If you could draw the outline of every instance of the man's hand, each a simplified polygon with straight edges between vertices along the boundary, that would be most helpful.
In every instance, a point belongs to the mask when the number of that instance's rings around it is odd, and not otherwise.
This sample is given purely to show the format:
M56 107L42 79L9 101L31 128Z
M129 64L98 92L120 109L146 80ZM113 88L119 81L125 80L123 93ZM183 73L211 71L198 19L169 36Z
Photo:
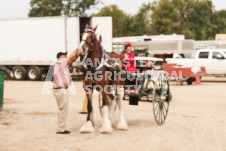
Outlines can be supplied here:
M77 54L80 56L80 55L84 56L89 52L82 53L84 52L81 52Z
M73 50L73 52L67 59L67 64L70 65L75 61L77 60L77 58L81 55L78 53L79 49L78 47L74 52Z

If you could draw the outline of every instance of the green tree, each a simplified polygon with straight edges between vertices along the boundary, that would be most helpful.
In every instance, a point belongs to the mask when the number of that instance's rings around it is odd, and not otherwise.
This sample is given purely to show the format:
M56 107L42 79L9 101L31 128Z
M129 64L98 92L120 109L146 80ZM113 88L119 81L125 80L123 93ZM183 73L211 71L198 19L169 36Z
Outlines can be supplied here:
M128 21L128 16L123 11L119 9L117 5L112 5L104 7L100 10L101 11L95 14L92 14L92 16L112 16L113 24L113 36L115 37L119 37L127 35L123 32L125 32L125 27L127 26L123 23L125 23L127 19Z
M71 16L86 16L86 10L90 9L93 6L98 5L96 4L100 3L100 0L63 0L64 6L64 15Z
M226 32L226 10L222 10L214 12L212 17L211 21L215 26L213 35L218 34L225 34Z
M31 8L29 12L29 17L33 17L52 16L59 16L63 15L70 16L86 16L86 10L90 9L93 6L97 5L100 1L101 0L31 0L30 4L31 6Z
M194 39L201 40L211 39L211 33L214 26L211 22L212 6L213 8L212 3L208 3L210 2L206 0L198 0L196 1L192 0L188 0L187 9L186 7L187 11L185 22L186 20L186 29L195 33L195 35Z
M31 8L28 15L30 16L28 17L34 17L51 16L60 16L63 8L62 0L31 0L30 3Z
M178 33L179 29L180 29L180 25L179 18L180 17L178 11L175 7L175 6L171 0L161 0L158 2L153 2L152 4L152 8L153 14L151 15L152 21L152 26L158 33L159 34L169 34Z
M133 16L133 18L131 24L132 27L131 28L133 34L131 34L135 36L147 34L148 28L150 26L148 26L151 20L149 16L147 15L151 13L150 12L151 4L149 3L147 4L142 4L142 5L139 10L137 14Z
M107 6L101 9L99 13L95 14L92 15L95 16L112 16L113 20L113 35L114 37L129 36L134 36L143 35L147 33L147 28L150 21L150 18L147 17L151 17L146 14L150 14L150 3L148 4L143 4L136 15L128 15L121 10L119 9L117 5L113 5Z
M186 38L191 38L199 40L209 39L213 38L213 29L217 27L215 25L211 23L211 18L213 11L213 5L211 1L207 0L160 0L160 1L152 3L152 8L153 14L151 15L152 19L151 27L152 27L156 30L158 34L170 34L174 33L179 34L184 34Z

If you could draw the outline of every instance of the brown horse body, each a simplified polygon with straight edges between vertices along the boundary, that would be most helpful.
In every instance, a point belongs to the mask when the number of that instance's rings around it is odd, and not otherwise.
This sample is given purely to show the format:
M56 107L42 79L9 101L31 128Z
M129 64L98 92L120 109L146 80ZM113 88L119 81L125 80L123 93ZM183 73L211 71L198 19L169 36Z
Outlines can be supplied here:
M123 114L122 107L122 102L124 90L125 81L120 77L124 74L120 74L123 68L123 61L119 55L115 53L106 54L111 57L115 61L107 60L108 67L104 66L102 69L97 72L100 74L96 74L97 73L96 68L100 65L102 57L103 53L107 53L100 47L100 43L93 35L96 29L96 28L87 31L85 36L83 35L85 43L84 42L80 44L80 48L84 47L84 46L88 47L88 53L86 58L90 60L92 67L89 65L85 73L84 77L85 89L88 100L88 104L87 107L88 111L87 122L81 127L80 132L86 132L84 133L94 132L93 128L94 124L93 114L92 99L92 94L95 87L97 91L101 91L103 108L102 113L103 117L102 118L102 126L100 130L101 133L112 133L112 125L115 125L115 120L114 116L115 106L116 103L114 99L114 94L112 94L111 89L112 85L115 85L119 101L118 100L119 114L118 124L117 122L116 128L122 130L127 130L127 125ZM113 62L117 62L117 65L114 75L112 70L110 70ZM109 106L107 106L107 98L109 102ZM89 69L94 69L94 71L89 71ZM94 73L97 75L95 79Z

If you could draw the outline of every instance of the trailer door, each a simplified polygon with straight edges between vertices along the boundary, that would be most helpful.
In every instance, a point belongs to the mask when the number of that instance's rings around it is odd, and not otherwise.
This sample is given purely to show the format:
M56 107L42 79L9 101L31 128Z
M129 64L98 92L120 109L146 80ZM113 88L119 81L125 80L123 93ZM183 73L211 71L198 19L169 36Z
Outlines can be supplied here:
M80 35L79 24L79 17L67 17L67 40L66 38L67 47L68 55L70 55L78 46L80 42L80 37L81 33Z
M96 32L97 35L101 35L102 37L102 44L104 48L105 48L107 52L112 52L112 17L92 17L91 22L92 27L96 27L94 26L98 25Z

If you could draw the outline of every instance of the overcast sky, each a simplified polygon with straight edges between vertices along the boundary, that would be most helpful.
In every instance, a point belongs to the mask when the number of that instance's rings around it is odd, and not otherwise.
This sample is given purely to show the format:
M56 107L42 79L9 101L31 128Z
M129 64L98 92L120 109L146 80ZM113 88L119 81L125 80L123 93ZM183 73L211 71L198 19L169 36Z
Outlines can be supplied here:
M31 1L29 0L0 0L0 19L15 18L24 18L28 17L28 12L30 8L29 2ZM101 4L96 8L92 8L92 10L88 11L89 14L98 12L102 7L114 4L118 5L120 9L127 13L132 15L136 14L139 8L143 3L151 2L154 0L103 0L101 1L105 4ZM213 4L215 5L215 9L218 10L225 9L226 11L226 0L212 0Z

